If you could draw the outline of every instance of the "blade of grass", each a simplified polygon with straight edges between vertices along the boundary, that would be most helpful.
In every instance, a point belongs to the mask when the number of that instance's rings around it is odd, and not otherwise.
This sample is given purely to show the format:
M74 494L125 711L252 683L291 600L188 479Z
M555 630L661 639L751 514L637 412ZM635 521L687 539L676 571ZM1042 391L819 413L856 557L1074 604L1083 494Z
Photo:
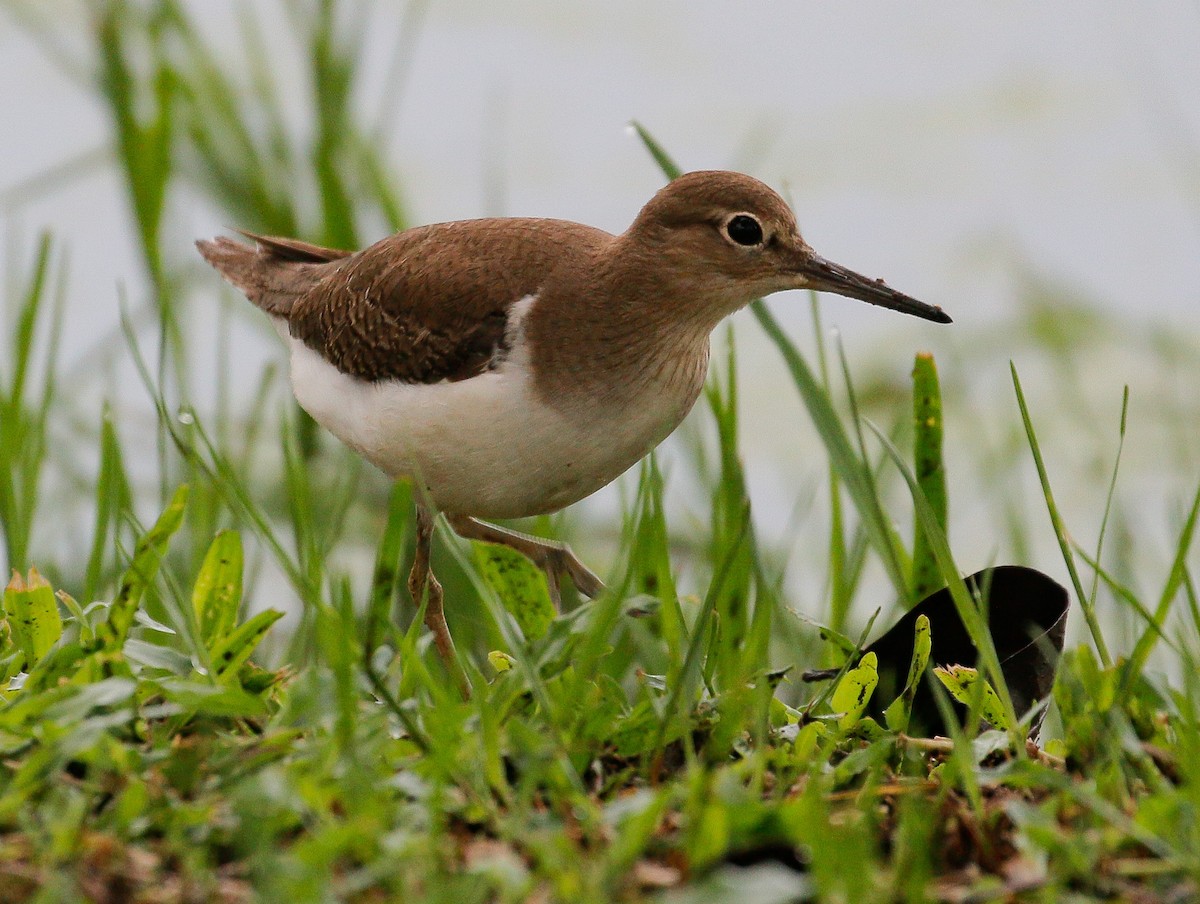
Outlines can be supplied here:
M938 524L936 516L915 477L894 445L880 429L868 420L867 424L882 444L909 487L917 515L930 543L930 547L959 616L979 654L991 685L1000 698L1009 727L1010 740L1018 757L1025 756L1025 742L1016 732L1019 721L1001 667L999 658L985 618L976 601L967 589L955 563L946 537Z
M683 172L681 168L641 123L635 120L630 125L668 180L672 180L679 177Z
M1151 654L1164 625L1172 604L1184 583L1187 575L1186 558L1191 548L1200 509L1200 488L1198 488L1176 546L1175 557L1150 625L1142 634L1124 666L1118 697L1123 701L1128 699Z
M1102 579L1114 595L1136 612L1141 619L1146 622L1147 630L1152 631L1175 652L1182 656L1182 649L1163 631L1154 614L1150 612L1131 590L1119 582L1112 574L1086 553L1080 545L1076 545L1076 551L1088 566L1094 570L1097 580Z
M92 545L87 564L83 598L89 600L97 598L105 569L104 562L110 536L115 540L122 514L132 508L133 498L120 442L109 405L105 403L101 418L100 441L100 463L95 492L95 516Z
M762 302L751 303L751 311L783 357L795 385L826 448L834 467L847 489L858 511L868 537L880 557L898 595L905 600L911 596L907 576L902 564L903 556L890 521L883 510L870 468L856 453L832 405L831 400L794 345Z
M726 332L727 352L724 368L714 370L705 391L712 418L717 427L720 466L712 495L711 536L708 554L709 561L720 562L731 556L733 560L720 594L714 601L717 608L719 631L715 655L706 658L706 673L718 675L721 688L739 688L746 685L755 670L753 664L762 652L745 644L753 617L751 609L752 589L755 577L755 563L761 558L750 522L750 502L738 449L738 436L736 360L732 330ZM757 603L753 611L759 615Z
M1103 561L1102 554L1104 541L1111 512L1125 439L1129 401L1129 388L1127 384L1123 390L1122 402L1119 426L1119 438L1111 476L1106 497L1104 510L1098 534L1093 561L1098 564ZM1099 571L1094 571L1089 597L1090 606L1094 609L1100 576Z
M947 533L948 507L945 469L942 455L943 433L942 404L937 368L933 356L927 352L916 355L913 372L913 458L915 475L943 532ZM940 573L926 537L918 524L914 522L912 565L912 603L916 602L941 588Z
M3 534L7 561L12 569L26 566L39 495L38 490L46 459L47 420L54 393L58 326L54 323L61 320L60 314L51 311L51 327L47 338L46 363L37 402L29 402L27 389L35 347L49 306L45 301L49 293L47 283L52 251L50 235L42 234L31 272L18 309L16 327L12 332L8 354L11 369L5 386L0 370L0 530Z
M830 510L829 553L830 610L829 623L834 630L840 631L844 629L851 603L856 580L852 554L847 547L845 518L842 494L842 485L837 468L830 457L828 468ZM821 318L819 296L817 292L810 292L809 296L818 371L826 394L831 394L831 386L824 330ZM860 522L856 537L862 537L862 526Z
M1046 468L1015 365L1010 361L1010 369L1017 400L1029 445L1033 456L1053 530L1058 540L1063 557L1099 656L1106 669L1113 664L1090 598L1085 594L1072 551L1072 546L1051 489Z

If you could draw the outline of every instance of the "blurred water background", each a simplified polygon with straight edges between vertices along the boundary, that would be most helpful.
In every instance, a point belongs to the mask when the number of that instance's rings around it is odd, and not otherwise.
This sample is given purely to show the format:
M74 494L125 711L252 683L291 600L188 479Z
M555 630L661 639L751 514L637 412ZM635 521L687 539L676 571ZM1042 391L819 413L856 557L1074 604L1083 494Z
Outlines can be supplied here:
M1084 545L1094 544L1116 446L1123 385L1131 387L1129 431L1112 527L1111 566L1137 587L1160 586L1200 470L1200 44L1200 11L1194 3L1111 4L757 3L344 3L338 28L361 41L354 113L370 124L406 218L415 223L491 215L561 216L620 232L664 180L627 124L643 123L685 168L735 168L767 180L793 202L807 239L820 253L948 310L956 323L945 329L830 296L821 302L823 330L840 338L869 416L888 427L907 416L907 375L918 349L935 353L945 385L952 542L964 570L1017 560L1066 578L1026 448L1009 376L1010 359L1021 373L1067 525ZM88 492L100 403L112 400L132 462L145 462L144 491L158 491L153 408L133 370L119 324L120 303L142 312L151 289L122 174L115 161L112 119L98 95L93 18L103 2L0 2L0 272L10 319L43 229L62 254L64 406L51 448L58 466L45 486L61 516L39 518L31 547L47 560L88 544ZM787 564L787 586L797 609L821 606L828 504L825 456L776 354L748 315L736 317L743 442L758 532ZM186 330L189 396L200 408L247 412L265 364L282 361L281 347L262 318L201 267L191 241L242 225L217 203L191 159L168 191L161 242L171 277L187 283L178 315ZM187 0L178 4L229 74L270 73L291 130L311 131L312 87L304 44L295 37L318 4ZM682 537L704 517L691 463L709 428L702 413L666 445L671 521ZM605 534L624 492L614 485L568 516L580 550L603 566L616 538ZM363 476L364 530L340 551L349 571L367 569L373 541L369 507L384 491L381 477ZM774 297L771 307L805 349L814 349L808 296L790 293ZM288 596L264 563L256 607ZM134 316L139 336L153 349L156 319ZM318 200L298 185L299 206L314 213ZM362 234L368 242L388 232L381 218Z

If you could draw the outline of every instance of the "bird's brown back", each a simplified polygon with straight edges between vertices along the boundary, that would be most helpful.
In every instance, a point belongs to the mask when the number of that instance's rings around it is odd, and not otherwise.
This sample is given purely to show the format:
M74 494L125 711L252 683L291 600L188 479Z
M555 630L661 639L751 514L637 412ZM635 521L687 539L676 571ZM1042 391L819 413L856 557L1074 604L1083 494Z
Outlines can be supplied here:
M537 293L561 267L588 267L591 257L614 238L604 231L568 221L526 218L508 218L451 222L415 228L392 235L357 253L340 252L290 240L255 236L257 249L226 239L197 243L206 259L262 309L288 320L290 332L343 372L370 381L393 379L414 383L456 381L480 374L506 355L508 311L518 300Z

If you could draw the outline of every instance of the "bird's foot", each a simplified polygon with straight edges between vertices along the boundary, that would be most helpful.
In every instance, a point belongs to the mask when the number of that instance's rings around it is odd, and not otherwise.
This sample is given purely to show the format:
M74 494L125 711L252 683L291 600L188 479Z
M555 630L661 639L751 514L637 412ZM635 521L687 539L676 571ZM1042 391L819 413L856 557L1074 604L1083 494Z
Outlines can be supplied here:
M463 538L506 546L524 555L545 572L551 598L557 611L561 609L559 583L562 576L567 576L581 594L589 598L595 598L606 588L599 577L580 561L567 544L537 537L517 531L489 524L472 517L447 514L448 523Z
M465 700L469 700L471 696L470 682L458 657L445 617L443 603L444 596L442 586L430 568L430 556L433 527L433 516L428 510L419 506L417 510L417 542L413 566L409 576L408 586L414 602L418 607L425 604L425 623L433 635L434 644L447 671L453 678Z

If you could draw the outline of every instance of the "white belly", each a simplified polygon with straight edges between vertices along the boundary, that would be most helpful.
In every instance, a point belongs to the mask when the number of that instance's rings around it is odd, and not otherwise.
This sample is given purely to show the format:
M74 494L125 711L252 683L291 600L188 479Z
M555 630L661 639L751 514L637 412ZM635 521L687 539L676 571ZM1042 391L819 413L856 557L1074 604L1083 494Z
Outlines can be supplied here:
M527 366L515 356L493 371L455 383L411 384L394 381L370 383L339 372L300 340L290 337L292 382L297 401L315 420L391 477L409 477L423 484L430 500L439 510L488 518L515 518L557 510L597 491L633 465L676 427L693 404L700 385L662 387L618 411L564 411L542 402L535 394Z

